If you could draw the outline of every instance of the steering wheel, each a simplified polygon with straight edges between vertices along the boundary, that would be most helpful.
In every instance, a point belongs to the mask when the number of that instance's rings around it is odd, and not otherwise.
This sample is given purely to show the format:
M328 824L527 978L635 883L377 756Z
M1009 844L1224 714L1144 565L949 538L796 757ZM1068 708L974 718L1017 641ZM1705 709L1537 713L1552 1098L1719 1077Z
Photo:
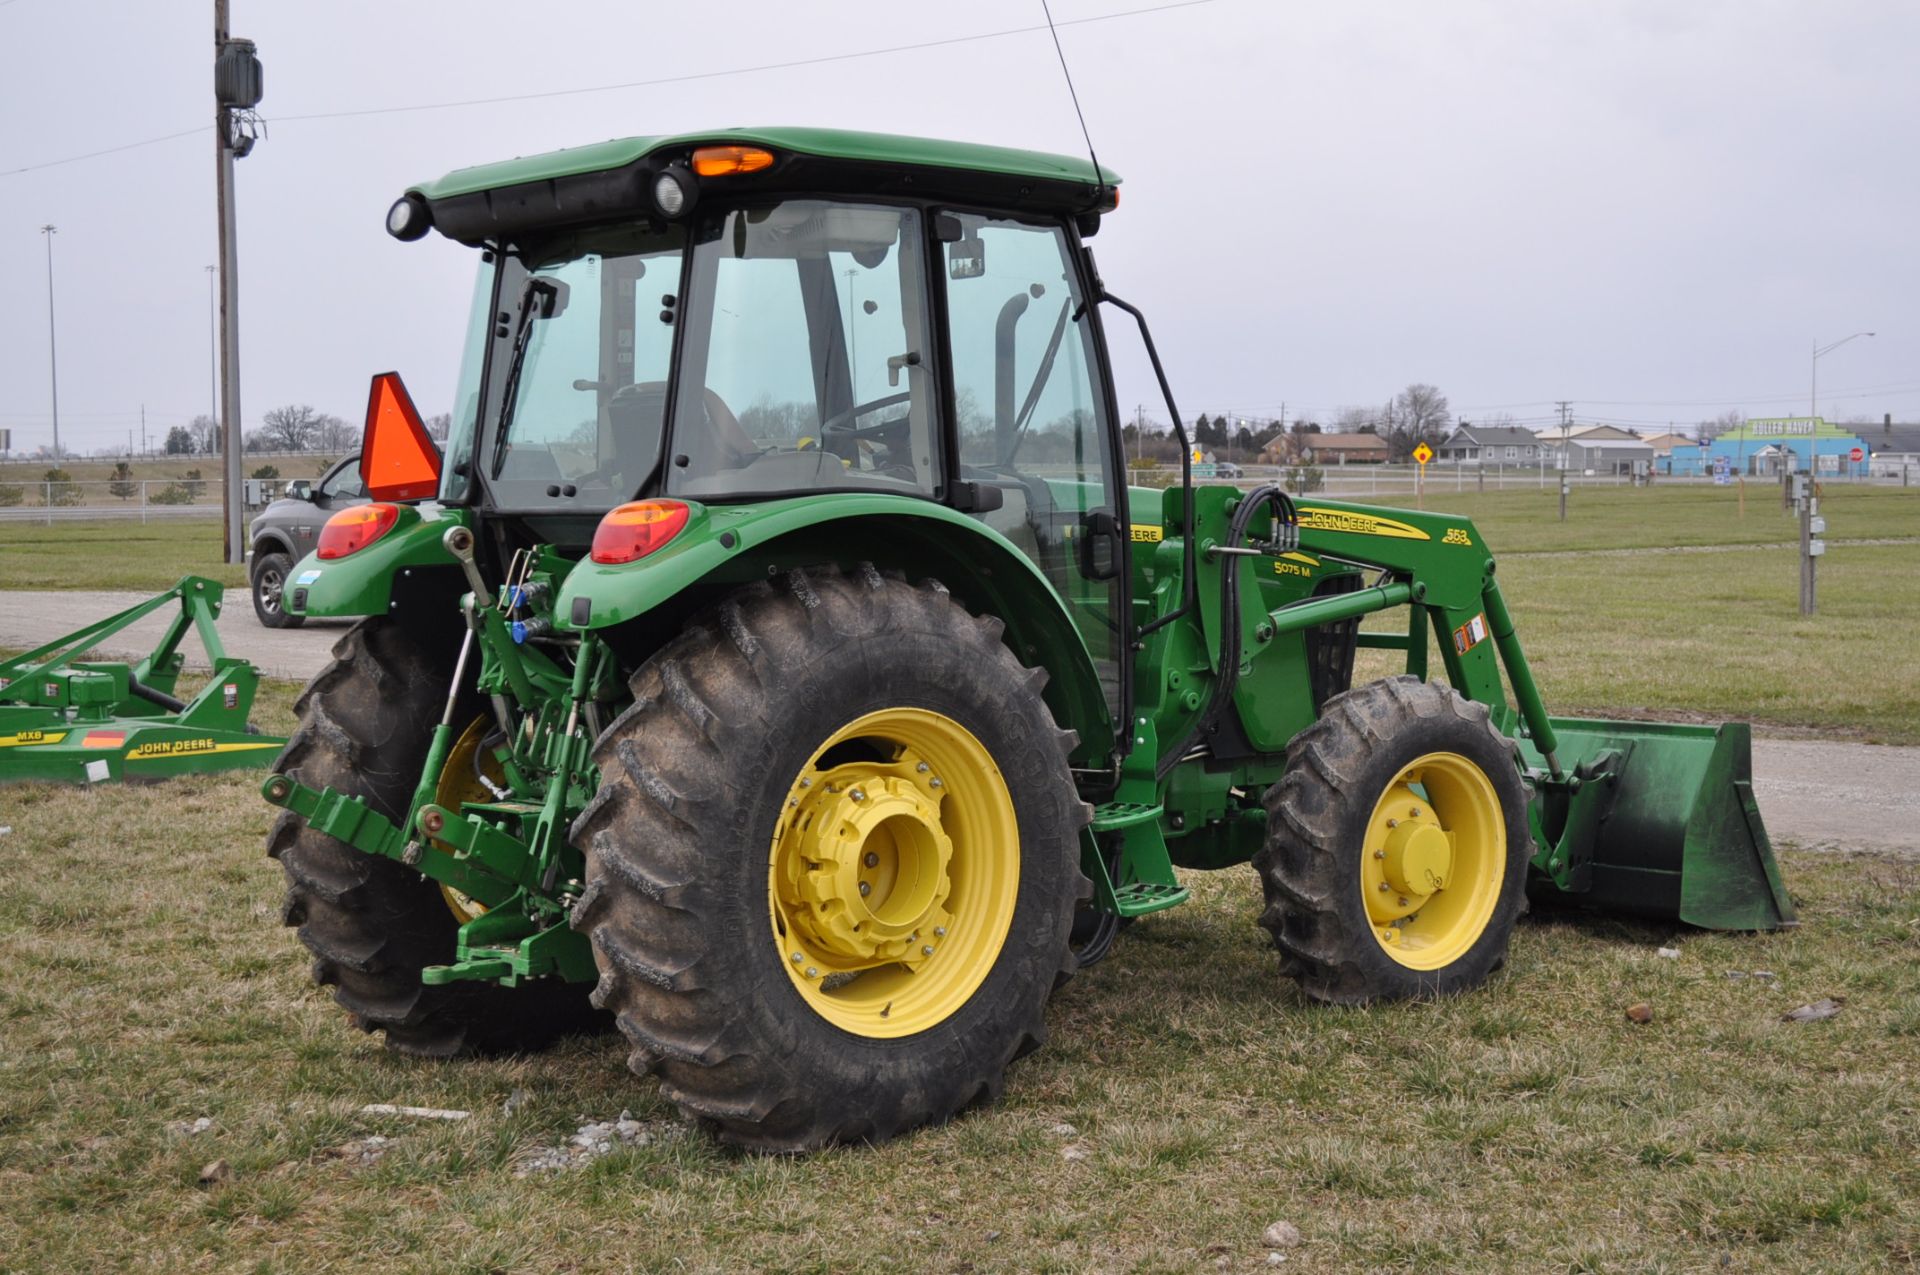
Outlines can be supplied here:
M910 390L895 393L854 406L827 419L819 428L823 439L829 436L838 439L876 439L898 428L902 421L894 420L866 426L854 426L851 421L863 414L910 401L912 394Z

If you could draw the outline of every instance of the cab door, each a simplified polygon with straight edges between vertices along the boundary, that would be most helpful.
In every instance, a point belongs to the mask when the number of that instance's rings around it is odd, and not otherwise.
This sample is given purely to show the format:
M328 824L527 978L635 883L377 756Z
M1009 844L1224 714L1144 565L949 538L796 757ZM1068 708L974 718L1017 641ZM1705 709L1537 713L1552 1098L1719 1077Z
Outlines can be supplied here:
M1114 721L1124 722L1127 714L1124 503L1095 316L1082 295L1073 240L1062 226L949 210L936 219L945 275L943 282L960 481L992 485L1004 495L1000 507L976 515L1005 536L1038 566L1062 598L1095 662Z

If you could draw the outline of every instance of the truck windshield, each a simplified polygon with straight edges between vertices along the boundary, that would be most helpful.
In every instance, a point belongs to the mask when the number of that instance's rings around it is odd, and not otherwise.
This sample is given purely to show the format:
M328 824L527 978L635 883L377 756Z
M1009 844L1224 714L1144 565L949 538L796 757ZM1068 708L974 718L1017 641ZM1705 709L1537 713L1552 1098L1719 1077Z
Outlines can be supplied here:
M443 482L443 498L465 497L478 473L499 509L601 511L631 498L646 484L659 462L684 238L677 228L658 233L642 225L585 231L501 260L498 294L485 287L477 297L457 403L456 432L448 453L459 458ZM491 345L484 400L479 393L477 365Z

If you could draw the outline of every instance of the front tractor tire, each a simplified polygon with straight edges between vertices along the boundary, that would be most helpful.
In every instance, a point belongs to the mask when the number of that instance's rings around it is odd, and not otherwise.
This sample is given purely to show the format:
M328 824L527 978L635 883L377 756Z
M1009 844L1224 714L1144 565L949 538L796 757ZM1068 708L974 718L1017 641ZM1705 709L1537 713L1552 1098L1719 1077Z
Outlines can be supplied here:
M420 980L423 967L453 961L460 913L437 885L398 862L360 852L283 811L269 835L268 854L280 862L288 881L282 917L313 955L312 978L333 993L362 1031L383 1031L388 1047L403 1054L436 1057L527 1051L544 1047L564 1035L598 1030L605 1021L587 1002L587 986L544 980L512 989L475 981L428 988ZM448 693L450 658L393 621L377 618L354 625L333 648L333 660L305 689L294 705L300 722L275 769L315 788L328 786L358 797L394 822L403 821Z
M1526 795L1513 744L1492 726L1485 706L1463 698L1446 685L1403 676L1364 685L1328 700L1318 721L1291 741L1284 776L1267 792L1268 840L1255 861L1267 900L1261 922L1273 935L1287 971L1314 1000L1344 1005L1453 995L1481 984L1503 963L1516 918L1524 907L1524 882L1531 850Z
M633 678L634 705L604 733L595 750L602 785L572 830L587 859L587 881L572 922L591 937L601 977L593 995L631 1041L631 1068L660 1076L663 1095L685 1115L732 1144L779 1153L889 1138L999 1096L1008 1064L1041 1044L1048 995L1075 967L1068 934L1086 882L1079 870L1079 836L1091 810L1077 798L1067 760L1074 736L1058 728L1040 696L1045 674L1022 666L999 640L1000 622L971 616L936 583L913 585L865 566L852 572L800 571L738 591L657 653Z

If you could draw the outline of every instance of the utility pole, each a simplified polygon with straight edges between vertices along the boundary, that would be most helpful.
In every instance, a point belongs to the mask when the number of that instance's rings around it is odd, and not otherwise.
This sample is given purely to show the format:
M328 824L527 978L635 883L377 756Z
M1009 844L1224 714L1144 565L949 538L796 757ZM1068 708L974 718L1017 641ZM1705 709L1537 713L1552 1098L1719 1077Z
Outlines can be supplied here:
M57 366L52 236L57 233L57 227L51 223L41 226L41 232L46 241L48 288L50 375L52 418L52 440L54 463L58 466L61 454L58 423Z
M147 450L147 433L144 403L140 407L140 426L141 452L144 456Z
M236 217L233 163L250 152L256 140L251 125L251 109L261 100L264 80L253 42L229 37L229 0L214 0L214 73L216 97L216 165L219 248L221 380L220 431L223 448L223 502L226 562L237 563L244 561L244 502L241 489L241 434Z

